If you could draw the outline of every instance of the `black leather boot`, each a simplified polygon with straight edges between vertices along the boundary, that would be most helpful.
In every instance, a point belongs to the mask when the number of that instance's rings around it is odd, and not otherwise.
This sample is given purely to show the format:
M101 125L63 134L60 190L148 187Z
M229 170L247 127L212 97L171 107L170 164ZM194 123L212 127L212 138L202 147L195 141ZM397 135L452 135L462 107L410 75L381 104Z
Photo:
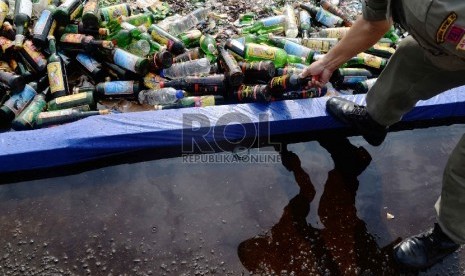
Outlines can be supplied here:
M374 146L380 145L384 140L386 136L387 132L387 127L381 125L372 119L370 115L368 114L365 106L356 105L355 103L340 97L331 97L326 103L326 108L329 113L341 121L347 124L351 125L356 128L368 143Z
M393 252L394 258L398 264L405 268L420 270L428 268L456 250L461 246L450 239L447 235L443 233L439 225L435 223L435 227L426 232L406 239L394 247Z

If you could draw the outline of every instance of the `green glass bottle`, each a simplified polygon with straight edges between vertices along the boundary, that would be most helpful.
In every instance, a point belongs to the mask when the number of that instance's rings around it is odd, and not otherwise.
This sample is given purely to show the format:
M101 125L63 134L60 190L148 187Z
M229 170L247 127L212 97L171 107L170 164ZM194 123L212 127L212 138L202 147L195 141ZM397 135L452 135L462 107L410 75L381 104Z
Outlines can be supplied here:
M88 105L92 109L96 109L96 103L94 99L93 92L91 91L89 92L85 92L69 95L56 98L48 102L47 107L48 111L60 110L79 106Z
M223 96L213 95L208 95L206 96L193 96L181 98L179 101L174 104L164 105L155 105L154 108L155 110L174 109L192 107L202 107L220 105L224 103L224 99Z
M128 47L132 40L132 35L131 37L130 31L122 29L123 30L120 30L116 33L115 34L110 36L109 38L113 44L114 45L120 48L122 48L124 49Z
M285 22L287 18L283 15L276 15L278 16L273 16L257 20L253 25L244 27L241 32L245 34L248 33L256 33L260 31L264 32L268 32L273 29L277 27L284 27Z
M202 34L200 30L196 29L194 29L181 34L178 36L187 48L190 48L195 47L200 45L200 40L202 36Z
M150 47L150 53L148 54L152 55L156 53L154 52L160 52L165 50L166 48L166 47L161 45L153 40L151 36L147 33L145 32L141 34L137 39L141 40L145 40L149 43Z
M216 41L211 35L207 34L206 35L202 35L200 39L200 47L206 55L210 60L210 61L214 61L216 60L218 55L218 51L216 43Z
M272 60L276 67L282 67L288 63L299 59L300 57L290 56L282 49L275 47L260 44L250 43L243 45L236 41L230 39L226 42L225 47L235 53L249 61Z
M147 58L143 58L130 53L122 49L115 49L111 51L111 60L117 65L125 69L129 70L142 76L147 74L149 67L149 62Z
M130 6L127 4L122 4L114 5L106 7L102 7L100 10L101 20L109 22L110 21L117 20L119 17L124 16L130 16L132 12Z
M28 130L33 128L36 120L39 113L45 110L46 106L46 94L49 89L47 88L44 93L40 93L36 95L28 106L13 120L12 125L13 130Z
M74 20L82 15L83 7L81 0L66 0L66 1L56 8L53 14L53 18L57 21L57 24L61 26L65 26L67 24L72 20Z
M110 114L110 110L88 111L82 111L81 108L71 108L69 109L61 110L45 112L41 112L37 117L36 121L33 128L40 128L63 124L72 122L88 117L98 115L105 115Z
M343 65L342 67L360 66L364 66L372 68L381 70L385 67L387 63L387 59L382 58L380 57L365 53L359 53L357 56L352 58Z
M25 38L25 33L28 28L32 13L32 2L29 0L16 0L15 5L14 20L14 24L16 29L15 44L15 48L18 49L22 48Z
M52 36L48 37L49 43L49 47L50 55L48 59L47 70L50 85L51 99L64 96L69 94L68 82L65 67L61 58L57 53L56 48L56 42L54 37Z
M98 28L100 23L99 10L99 0L88 0L84 6L81 21L85 29L96 29Z
M181 40L174 36L170 34L155 24L152 24L148 29L149 34L152 36L153 40L154 40L159 43L166 46L169 51L176 55L184 53L186 50L185 46Z
M300 57L304 59L305 63L309 64L313 61L313 57L315 53L315 51L311 49L299 44L286 39L275 37L277 36L269 35L269 41L275 46L281 48L285 50L287 54Z
M125 16L122 17L123 21L127 22L135 26L139 26L143 25L147 27L147 28L154 23L152 22L154 22L152 13L146 12L145 13L141 13L125 17Z
M24 89L19 93L11 96L0 108L0 128L6 128L10 127L11 123L16 116L20 114L33 99L37 94L36 90L38 84L33 82L26 85Z
M97 99L122 99L120 98L127 99L137 99L138 93L144 89L143 85L136 81L112 81L108 82L99 83L96 87L96 93L95 95Z
M107 40L99 40L95 39L91 36L89 36L82 34L73 34L69 33L67 34L63 34L60 39L60 45L63 50L71 52L81 52L83 51L88 52L92 52L96 50L103 49L111 50L115 47L112 42Z

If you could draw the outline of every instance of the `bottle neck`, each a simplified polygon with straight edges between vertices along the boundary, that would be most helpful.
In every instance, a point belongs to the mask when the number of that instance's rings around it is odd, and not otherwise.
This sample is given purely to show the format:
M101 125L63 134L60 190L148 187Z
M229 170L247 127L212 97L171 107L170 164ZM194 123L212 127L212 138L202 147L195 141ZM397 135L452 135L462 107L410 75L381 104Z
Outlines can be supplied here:
M49 38L49 50L51 54L56 54L56 43L55 38Z

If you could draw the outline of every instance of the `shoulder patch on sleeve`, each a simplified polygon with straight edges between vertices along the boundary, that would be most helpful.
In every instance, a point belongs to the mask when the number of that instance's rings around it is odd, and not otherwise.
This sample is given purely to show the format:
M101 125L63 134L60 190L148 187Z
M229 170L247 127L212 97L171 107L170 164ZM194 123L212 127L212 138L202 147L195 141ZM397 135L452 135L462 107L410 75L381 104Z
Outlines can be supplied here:
M458 44L462 37L465 33L465 28L455 25L453 25L450 29L446 37L446 41L454 44Z
M451 12L443 21L439 27L436 34L436 41L438 44L446 42L445 41L445 37L448 30L457 19L458 17L456 13L455 12Z

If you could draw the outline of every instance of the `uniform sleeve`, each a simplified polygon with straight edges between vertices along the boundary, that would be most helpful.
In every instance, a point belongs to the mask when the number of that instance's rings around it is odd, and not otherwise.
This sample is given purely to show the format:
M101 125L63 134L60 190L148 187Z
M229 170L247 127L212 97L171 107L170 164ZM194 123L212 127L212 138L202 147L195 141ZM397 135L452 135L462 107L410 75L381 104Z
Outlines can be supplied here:
M390 0L362 0L362 11L363 17L365 20L372 21L378 21L387 19L391 16L390 13Z

